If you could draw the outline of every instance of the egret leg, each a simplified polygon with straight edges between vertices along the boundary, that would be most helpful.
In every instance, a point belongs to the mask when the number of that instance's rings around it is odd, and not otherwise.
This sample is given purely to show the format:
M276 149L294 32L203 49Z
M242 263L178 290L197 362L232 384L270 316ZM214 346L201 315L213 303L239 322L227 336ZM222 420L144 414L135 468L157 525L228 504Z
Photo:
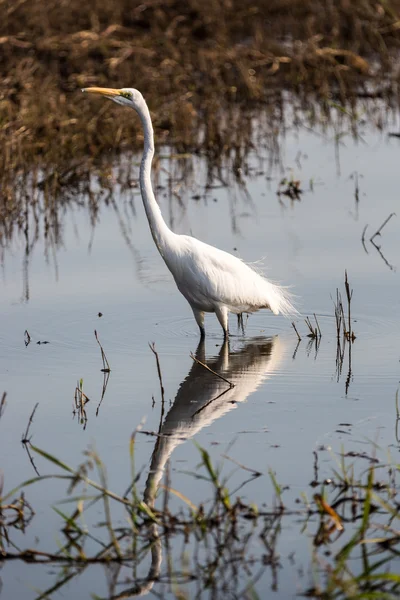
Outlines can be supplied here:
M228 324L228 309L224 306L220 306L215 308L215 312L219 322L221 325L223 329L224 333L224 338L227 339L229 335Z
M238 329L241 329L243 336L245 332L244 327L243 313L238 313L237 315Z
M202 341L205 337L204 320L204 312L192 307L192 310L196 321L198 325L200 330L201 339Z

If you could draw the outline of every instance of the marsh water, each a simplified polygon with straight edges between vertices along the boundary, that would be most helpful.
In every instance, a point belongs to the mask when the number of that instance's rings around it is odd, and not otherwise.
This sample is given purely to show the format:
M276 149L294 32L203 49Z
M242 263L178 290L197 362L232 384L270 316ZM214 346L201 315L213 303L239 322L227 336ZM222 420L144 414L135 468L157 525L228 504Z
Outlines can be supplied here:
M198 330L189 307L179 292L152 242L136 182L136 164L128 187L119 185L117 173L124 161L110 175L111 194L107 201L100 200L94 216L86 197L63 208L55 241L33 222L27 234L17 233L2 250L0 351L2 390L7 391L7 405L0 422L4 487L8 490L36 474L20 441L35 403L39 403L30 430L32 442L75 468L84 460L83 450L94 446L107 468L109 488L122 495L130 483L129 439L139 424L145 432L162 432L161 438L139 432L136 437L135 460L140 494L148 494L149 471L153 474L152 485L158 487L168 463L170 486L197 506L214 495L210 483L201 477L199 444L229 477L227 486L235 491L248 476L238 464L260 473L236 493L246 501L270 508L276 500L269 469L283 488L284 505L292 509L312 496L314 452L318 450L320 477L330 477L341 451L375 456L383 463L398 460L396 397L400 376L399 314L400 220L394 215L371 244L370 237L398 207L400 141L361 121L356 136L330 128L288 127L273 148L260 140L237 171L228 164L210 175L206 161L198 156L176 156L171 148L161 148L155 183L163 215L174 231L193 235L258 265L272 279L291 286L300 315L294 319L302 339L300 344L289 320L263 311L244 319L244 331L231 314L229 346L223 344L222 332L214 315L207 315L205 345L199 346ZM245 597L255 590L260 597L287 598L308 590L313 580L311 561L312 522L306 532L299 516L284 520L274 543L274 560L263 560L267 550L258 537L244 552L254 561L241 570L239 559L226 564L213 597ZM52 507L68 496L64 482L50 480L26 489L35 515L28 529L16 537L19 546L58 550L62 520ZM129 567L90 566L48 597L114 597L149 571L150 555L138 565L136 576ZM166 581L167 570L189 571L196 548L181 537L158 555L159 578L140 591L162 597L207 597L210 593L193 579ZM37 598L57 584L63 572L54 566L36 566L9 560L1 569L1 598ZM345 269L353 292L351 307L356 340L346 347L342 363L338 366L334 309L337 287L343 294ZM87 398L85 423L74 412L74 390L81 379ZM93 334L96 329L112 369L101 404L104 379L100 349ZM318 343L310 339L304 318L316 314L323 335ZM192 360L191 353L236 385L227 391L225 383ZM154 342L159 357L165 397L163 410L155 357L148 345ZM300 181L301 192L296 200L282 193L288 185L281 180ZM37 454L33 460L40 475L58 470ZM171 493L171 506L188 509L182 498ZM94 509L93 523L102 519L102 511ZM203 549L198 563L216 548ZM99 187L93 181L92 192L102 198ZM30 334L30 344L24 345L24 330Z

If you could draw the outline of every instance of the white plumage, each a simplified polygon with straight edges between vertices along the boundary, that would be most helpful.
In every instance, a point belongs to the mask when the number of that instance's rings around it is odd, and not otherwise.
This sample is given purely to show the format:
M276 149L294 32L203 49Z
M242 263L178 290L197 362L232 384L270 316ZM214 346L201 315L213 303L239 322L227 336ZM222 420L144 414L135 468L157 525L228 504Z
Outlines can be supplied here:
M133 88L113 89L92 87L82 91L103 95L122 105L129 106L137 112L142 122L144 133L144 150L140 170L140 182L142 198L154 242L174 278L178 288L191 306L202 337L205 335L204 324L204 312L215 312L226 336L228 336L228 313L251 313L263 308L268 308L275 314L291 314L297 312L292 305L290 295L285 288L272 283L238 258L226 252L186 235L178 235L171 231L166 224L154 196L151 183L151 165L154 152L154 139L151 118L147 105L141 93Z

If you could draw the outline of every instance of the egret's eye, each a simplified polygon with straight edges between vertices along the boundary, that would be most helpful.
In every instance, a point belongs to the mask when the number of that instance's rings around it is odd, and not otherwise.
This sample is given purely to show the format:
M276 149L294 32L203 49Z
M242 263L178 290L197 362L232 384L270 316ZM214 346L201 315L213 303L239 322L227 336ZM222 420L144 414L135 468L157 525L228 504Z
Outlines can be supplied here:
M122 91L120 95L125 98L129 100L132 100L133 96L134 95L130 92L124 91L123 93Z

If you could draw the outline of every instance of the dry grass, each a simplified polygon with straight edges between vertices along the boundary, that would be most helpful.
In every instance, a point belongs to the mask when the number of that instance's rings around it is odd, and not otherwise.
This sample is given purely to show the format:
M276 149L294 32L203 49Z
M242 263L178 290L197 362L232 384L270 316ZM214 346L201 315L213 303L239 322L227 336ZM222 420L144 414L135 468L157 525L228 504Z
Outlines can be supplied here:
M1 67L0 102L0 132L3 149L0 168L20 168L38 161L64 161L101 153L104 149L130 146L139 126L129 112L119 111L117 118L112 106L81 97L79 88L89 85L135 86L141 89L154 111L158 139L175 141L183 148L199 147L198 130L206 122L203 145L210 148L224 140L230 128L221 122L221 110L234 103L265 102L271 99L272 91L286 86L299 93L317 91L321 99L341 94L343 101L360 91L363 83L372 78L377 81L391 69L391 57L400 44L398 24L400 2L309 0L260 0L255 3L249 0L147 0L143 2L121 0L111 3L105 1L49 0L16 1L0 0L0 6L7 16L0 23Z
M262 115L272 134L283 117L286 91L304 108L310 121L328 121L332 107L343 106L351 122L358 97L378 97L397 105L397 75L395 58L400 42L400 0L259 0L255 2L248 0L118 0L114 1L40 0L0 0L0 68L0 225L0 245L11 238L15 229L23 231L27 240L32 239L32 223L37 228L42 214L46 214L45 235L49 244L58 243L61 227L59 220L60 208L81 194L88 197L91 205L90 177L95 163L101 186L108 181L109 157L128 148L139 148L142 142L140 124L131 112L120 109L107 102L85 97L79 92L81 87L95 84L114 87L135 86L143 92L151 107L158 143L172 143L177 152L204 152L211 163L230 153L234 167L238 167L254 141L251 108L262 109ZM107 167L101 165L106 150Z

